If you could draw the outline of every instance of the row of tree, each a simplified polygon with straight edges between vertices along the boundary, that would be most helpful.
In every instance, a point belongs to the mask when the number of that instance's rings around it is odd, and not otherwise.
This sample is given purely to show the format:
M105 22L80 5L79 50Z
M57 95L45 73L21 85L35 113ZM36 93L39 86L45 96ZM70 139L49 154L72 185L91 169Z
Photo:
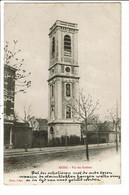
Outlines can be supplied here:
M85 128L85 133L86 153L86 157L89 162L89 157L88 140L88 136L89 134L88 129L88 125L93 125L95 129L99 136L101 132L107 130L109 133L108 124L107 122L103 123L99 121L99 115L94 114L96 113L96 112L101 106L98 99L95 103L94 103L90 94L87 96L84 95L84 94L82 90L79 94L79 98L78 100L74 98L77 106L73 105L75 106L72 107L75 112L76 113L77 113L79 120L82 120ZM107 110L108 114L112 120L113 124L115 128L115 133L116 137L115 142L116 140L116 150L118 153L118 126L120 123L120 119L118 116L118 102L116 105L116 110L112 112L112 111Z

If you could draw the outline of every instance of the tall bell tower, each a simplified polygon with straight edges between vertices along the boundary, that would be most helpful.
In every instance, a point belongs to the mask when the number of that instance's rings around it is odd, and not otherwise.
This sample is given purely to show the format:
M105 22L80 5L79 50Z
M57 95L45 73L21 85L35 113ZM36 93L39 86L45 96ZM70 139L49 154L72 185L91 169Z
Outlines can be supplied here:
M81 130L77 115L74 111L73 106L78 106L79 90L79 76L78 53L78 31L77 24L57 20L54 24L50 29L49 35L50 41L50 55L49 76L48 82L49 92L48 96L49 100L49 106L48 129L48 139L50 140L54 137L68 136L73 135L80 137L81 135Z

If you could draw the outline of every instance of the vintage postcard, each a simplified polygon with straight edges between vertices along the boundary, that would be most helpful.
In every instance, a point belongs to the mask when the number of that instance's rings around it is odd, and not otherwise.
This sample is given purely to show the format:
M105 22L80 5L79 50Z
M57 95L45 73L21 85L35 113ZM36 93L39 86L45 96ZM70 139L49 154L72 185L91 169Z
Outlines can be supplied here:
M121 3L51 3L24 3L13 3L4 3L4 99L4 181L4 185L80 185L121 184L121 113L120 109L121 105L120 95L121 55Z

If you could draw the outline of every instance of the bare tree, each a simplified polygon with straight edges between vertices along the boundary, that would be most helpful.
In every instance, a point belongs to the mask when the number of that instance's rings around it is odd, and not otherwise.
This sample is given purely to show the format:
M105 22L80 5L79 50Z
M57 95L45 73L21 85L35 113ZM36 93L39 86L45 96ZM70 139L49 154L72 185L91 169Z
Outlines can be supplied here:
M91 122L91 123L94 128L96 134L97 132L97 144L101 143L100 142L101 130L102 130L101 126L101 122L99 120L99 115L94 115Z
M101 135L105 134L106 136L107 134L106 141L108 145L109 135L109 123L106 121L103 122L99 120L99 116L98 115L93 117L92 124L97 134L98 139L97 140L97 144L99 144L101 142L100 137L101 139Z
M72 107L74 111L79 117L79 119L82 119L84 123L86 135L86 157L89 162L89 157L88 142L88 127L89 121L93 118L94 114L94 113L98 108L99 110L100 105L99 104L99 100L96 101L95 104L93 103L92 96L90 94L86 97L87 96L83 95L83 91L79 93L79 100L78 100L74 98L76 102L77 103L75 104L79 106L73 106Z
M114 125L115 129L115 136L116 148L116 152L118 152L118 126L120 122L120 119L118 111L118 103L116 103L116 107L113 111L113 109L111 110L107 110L110 118L111 118L112 121Z
M19 119L18 112L14 111L14 120L16 123Z
M14 47L10 48L10 43L6 41L4 49L4 65L7 65L12 67L16 69L16 74L12 77L10 74L10 78L13 80L11 81L15 81L15 85L16 89L14 92L14 94L18 94L16 93L21 92L26 93L26 89L30 87L31 86L31 82L28 78L28 77L31 73L29 72L28 74L27 72L24 68L23 70L24 60L25 59L21 59L18 57L21 50L19 49L18 51L17 46L18 41L17 40L13 40L13 46ZM13 82L12 83L13 86Z
M24 122L30 122L30 120L32 117L32 106L30 105L26 106L25 104L24 109Z

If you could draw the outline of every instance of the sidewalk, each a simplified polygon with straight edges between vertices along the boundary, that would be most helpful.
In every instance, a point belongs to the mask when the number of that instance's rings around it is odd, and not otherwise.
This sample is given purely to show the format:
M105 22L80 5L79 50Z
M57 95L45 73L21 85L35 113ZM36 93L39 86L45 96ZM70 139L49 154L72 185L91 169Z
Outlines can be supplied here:
M4 151L4 155L5 157L12 156L26 156L31 155L46 154L50 153L65 152L73 150L85 150L86 145L80 145L76 146L70 146L54 147L44 147L40 149L41 148L28 148L27 151L27 153L24 148L20 149L5 149ZM97 149L102 148L115 147L115 143L106 143L102 144L91 144L89 145L89 149L93 149L95 148Z

